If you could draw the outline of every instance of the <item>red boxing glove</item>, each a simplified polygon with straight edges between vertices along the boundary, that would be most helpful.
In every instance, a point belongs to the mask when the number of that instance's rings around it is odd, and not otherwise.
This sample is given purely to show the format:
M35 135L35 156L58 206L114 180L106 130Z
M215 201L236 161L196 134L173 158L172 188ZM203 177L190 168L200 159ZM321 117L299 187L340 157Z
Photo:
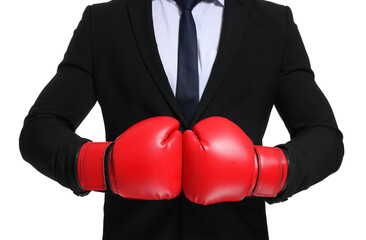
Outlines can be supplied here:
M153 117L140 122L134 125L121 134L115 141L110 154L107 158L108 164L108 176L105 176L105 156L106 150L112 142L100 143L88 142L83 145L78 156L78 176L81 187L85 190L107 190L106 177L108 177L112 191L116 194L126 198L153 200L172 199L180 194L182 187L182 134L179 128L179 123L176 119L169 117Z
M241 128L226 118L218 117L210 117L199 122L193 127L193 131L189 130L185 131L183 135L183 190L187 198L193 202L205 205L221 202L234 201L241 201L244 197L253 195L258 196L275 197L283 188L286 181L287 171L287 161L282 151L277 148L254 146L252 142L249 138L241 129Z

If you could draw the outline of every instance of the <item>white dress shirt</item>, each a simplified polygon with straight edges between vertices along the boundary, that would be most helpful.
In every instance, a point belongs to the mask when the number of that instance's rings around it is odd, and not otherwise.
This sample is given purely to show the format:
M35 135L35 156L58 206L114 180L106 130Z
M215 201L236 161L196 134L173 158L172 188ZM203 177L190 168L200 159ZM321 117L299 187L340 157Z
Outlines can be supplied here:
M195 23L197 32L199 84L199 97L200 99L208 81L217 53L221 30L223 16L224 0L204 0L200 2L193 8L192 13ZM177 75L178 55L179 19L180 21L181 10L174 0L152 0L152 10L154 30L159 53L164 69L174 94L176 94Z

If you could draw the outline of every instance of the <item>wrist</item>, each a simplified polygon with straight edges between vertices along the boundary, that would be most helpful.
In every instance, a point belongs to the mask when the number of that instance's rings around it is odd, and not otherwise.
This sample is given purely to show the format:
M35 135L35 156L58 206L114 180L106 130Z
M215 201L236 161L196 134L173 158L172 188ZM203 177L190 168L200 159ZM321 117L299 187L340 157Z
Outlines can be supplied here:
M108 147L113 143L111 142L86 142L81 148L78 155L77 162L77 174L79 183L82 189L85 190L102 191L107 190L106 169L105 161Z
M256 185L252 195L256 196L265 197L275 197L284 189L287 177L288 167L288 162L286 157L283 151L279 148L271 147L255 146L256 158L258 165L258 176Z

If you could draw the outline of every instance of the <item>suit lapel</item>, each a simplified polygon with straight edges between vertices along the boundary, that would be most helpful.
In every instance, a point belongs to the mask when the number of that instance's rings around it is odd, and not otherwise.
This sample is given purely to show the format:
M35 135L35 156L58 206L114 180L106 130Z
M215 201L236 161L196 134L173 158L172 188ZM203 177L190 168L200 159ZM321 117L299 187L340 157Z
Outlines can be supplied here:
M241 42L246 25L250 4L250 0L226 0L225 2L223 23L222 28L218 51L211 73L211 74L193 119L191 128L200 118L204 111L208 106L218 87L229 67Z
M188 126L185 121L177 101L171 88L163 67L159 54L155 38L153 26L152 15L152 0L127 0L127 6L136 40L138 46L143 59L153 79L159 88L167 102L176 114L186 130Z

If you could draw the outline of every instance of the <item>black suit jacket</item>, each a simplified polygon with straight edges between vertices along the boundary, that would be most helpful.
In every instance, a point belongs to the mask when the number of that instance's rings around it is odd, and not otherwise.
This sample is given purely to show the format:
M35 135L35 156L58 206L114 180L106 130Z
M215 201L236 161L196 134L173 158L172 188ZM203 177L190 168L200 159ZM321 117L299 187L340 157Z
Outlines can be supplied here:
M178 198L167 201L151 201L127 199L109 193L105 194L104 239L226 239L268 239L265 210L265 201L272 203L282 201L318 182L337 170L341 163L344 151L341 133L338 128L330 105L316 84L304 46L289 7L258 0L227 0L225 4L223 24L217 57L213 66L212 72L191 125L210 116L226 117L240 126L256 145L261 145L272 107L276 107L290 134L291 141L277 145L284 150L290 160L290 167L286 190L277 197L270 199L251 197L239 202L220 203L208 206L197 205L187 200L182 193ZM20 137L20 147L23 158L44 174L81 195L87 192L80 190L75 175L75 157L82 144L88 140L76 135L75 131L97 101L101 107L105 124L106 140L112 141L132 125L142 120L156 116L172 116L180 121L182 130L192 128L185 121L166 77L158 52L153 30L151 0L114 0L109 2L88 6L84 13L55 76L41 93L26 118Z

